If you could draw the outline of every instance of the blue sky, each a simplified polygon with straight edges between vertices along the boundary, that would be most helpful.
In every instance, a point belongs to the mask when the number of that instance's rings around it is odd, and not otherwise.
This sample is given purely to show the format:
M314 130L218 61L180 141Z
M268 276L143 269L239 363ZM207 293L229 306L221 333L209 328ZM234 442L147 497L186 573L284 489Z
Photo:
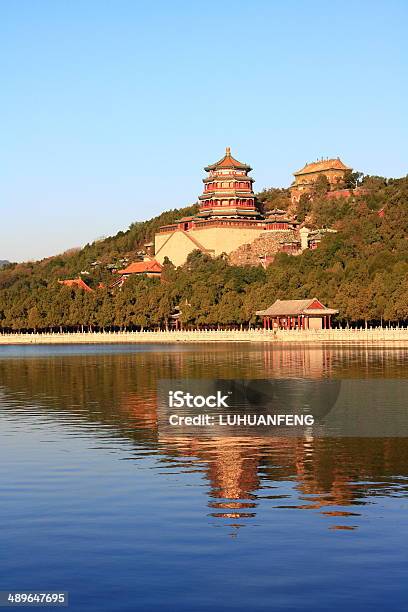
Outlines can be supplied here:
M271 186L288 186L292 171L321 156L340 156L347 164L370 174L402 176L408 173L407 82L408 67L406 27L408 20L408 2L395 0L330 3L310 0L277 1L169 2L36 0L0 0L0 259L24 260L44 257L124 229L134 220L144 220L164 210L193 203L202 189L203 166L220 158L227 145L238 159L252 164L256 190Z

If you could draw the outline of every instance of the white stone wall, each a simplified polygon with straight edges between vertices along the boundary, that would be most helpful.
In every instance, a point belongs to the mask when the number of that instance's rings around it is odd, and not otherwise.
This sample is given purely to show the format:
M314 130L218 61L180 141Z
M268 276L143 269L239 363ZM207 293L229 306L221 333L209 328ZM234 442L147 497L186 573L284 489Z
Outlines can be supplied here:
M162 264L166 256L167 256L176 267L182 265L186 260L189 253L197 249L199 247L183 232L178 230L174 232L161 234L161 233L155 235L155 259Z
M264 342L313 343L317 344L326 342L349 345L363 343L375 345L402 344L408 347L408 329L387 328L369 329L295 330L284 330L266 331L262 329L242 330L230 330L163 331L88 333L14 334L0 334L0 345L55 344L88 344L131 343L186 343L209 342Z
M178 230L172 233L159 233L155 235L155 257L161 264L166 256L172 261L175 266L182 265L186 260L189 253L199 248L195 241L196 241L213 256L218 256L225 252L228 254L244 244L250 243L266 231L262 228L216 227L210 227L202 229L191 229L186 232Z

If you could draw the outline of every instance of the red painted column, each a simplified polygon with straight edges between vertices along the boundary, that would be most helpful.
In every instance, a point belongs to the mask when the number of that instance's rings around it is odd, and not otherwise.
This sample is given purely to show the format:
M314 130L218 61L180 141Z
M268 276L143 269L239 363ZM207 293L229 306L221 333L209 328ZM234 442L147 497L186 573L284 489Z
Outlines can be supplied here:
M329 315L328 318L328 324L330 330L331 328L331 315Z
M326 316L323 316L323 329L326 329Z
M266 328L266 317L263 317L263 327L265 331Z

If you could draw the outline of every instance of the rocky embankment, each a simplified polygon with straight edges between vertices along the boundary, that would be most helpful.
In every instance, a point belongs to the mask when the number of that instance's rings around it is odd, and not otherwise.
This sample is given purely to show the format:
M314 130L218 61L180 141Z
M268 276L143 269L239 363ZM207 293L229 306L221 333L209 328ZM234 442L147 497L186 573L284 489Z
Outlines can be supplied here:
M274 257L281 249L283 241L299 240L299 232L295 230L283 230L274 232L266 231L251 243L245 244L239 247L229 255L229 260L231 264L240 266L245 265L258 266L261 261L272 262Z

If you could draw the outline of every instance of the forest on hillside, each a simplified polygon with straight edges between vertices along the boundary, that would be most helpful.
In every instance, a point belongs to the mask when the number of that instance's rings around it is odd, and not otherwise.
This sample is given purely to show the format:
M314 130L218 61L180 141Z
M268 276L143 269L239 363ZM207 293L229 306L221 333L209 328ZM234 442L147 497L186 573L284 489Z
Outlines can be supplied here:
M408 178L387 179L354 173L349 178L350 186L363 186L365 194L337 200L325 198L328 187L323 179L317 183L312 197L303 196L293 213L310 227L334 227L338 233L325 236L317 250L304 252L299 256L279 254L268 268L230 266L226 256L212 259L198 251L191 253L186 263L176 270L170 261L165 264L161 280L143 277L131 277L119 288L109 288L114 279L111 270L137 258L145 243L151 240L158 227L197 210L196 205L167 212L146 222L132 224L129 229L114 236L39 262L7 265L0 271L0 330L93 329L140 329L167 328L175 312L181 312L180 320L186 329L201 326L245 326L256 323L255 311L264 308L278 299L296 299L316 296L328 306L339 309L338 325L367 322L400 324L408 321ZM264 210L291 207L288 190L272 188L258 194L259 206ZM58 279L75 278L81 275L94 290L90 293L58 284Z

